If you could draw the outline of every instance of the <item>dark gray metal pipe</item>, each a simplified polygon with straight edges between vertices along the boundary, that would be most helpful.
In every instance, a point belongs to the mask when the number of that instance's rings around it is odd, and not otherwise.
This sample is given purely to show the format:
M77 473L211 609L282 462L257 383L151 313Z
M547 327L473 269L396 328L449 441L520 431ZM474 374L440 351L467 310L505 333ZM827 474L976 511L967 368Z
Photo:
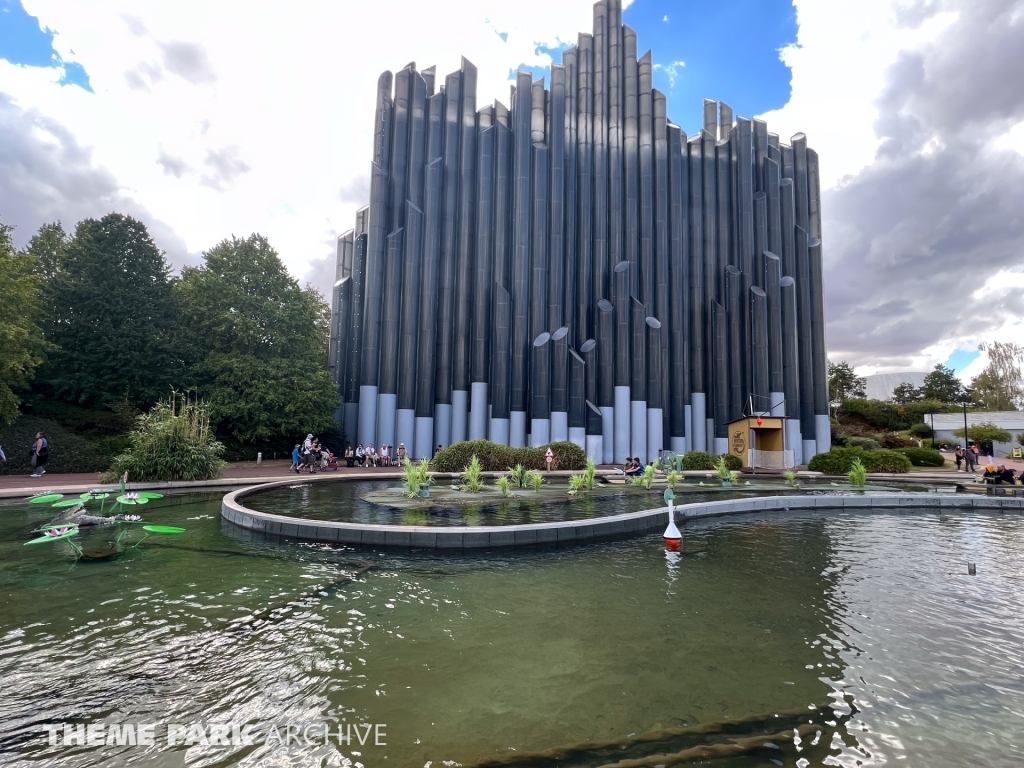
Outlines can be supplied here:
M578 428L586 428L586 364L583 356L570 348L569 353L569 396L568 423L570 430ZM596 341L592 339L585 342L580 348L581 354L588 343L596 348Z
M670 226L671 230L670 261L670 307L668 327L669 335L669 375L670 446L673 451L685 453L685 413L688 402L688 356L687 334L688 282L686 278L686 250L688 235L688 161L683 159L684 137L678 126L668 126L670 182Z
M360 376L363 321L364 313L365 267L368 234L364 233L354 236L353 263L352 315L346 378L346 387L344 397L346 403L357 403L359 399ZM357 425L352 425L349 429L354 429Z
M690 140L687 146L689 151L689 180L690 184L689 205L689 285L690 289L689 344L689 362L691 389L692 393L705 393L704 356L704 333L706 306L705 302L703 219L703 169L702 140L699 136ZM694 429L700 429L701 425L694 424Z
M583 329L578 328L576 315L578 267L577 250L577 213L578 91L578 49L573 47L563 52L563 64L566 82L565 103L565 158L564 225L565 283L563 319L570 329L569 345L580 345L585 338Z
M628 27L624 27L624 74L623 143L624 207L623 211L624 227L624 259L632 265L631 279L638 280L640 273L640 224L639 159L639 101L638 97L639 83L636 33ZM639 295L639 285L635 284L630 287L632 293Z
M510 294L504 286L495 282L494 289L494 340L492 352L490 388L491 420L508 420L510 416L510 386L512 330L512 302Z
M765 191L767 198L767 250L781 257L782 251L781 200L780 189L781 174L778 163L768 158L765 162Z
M594 96L593 173L593 294L595 298L607 296L610 289L609 236L608 141L608 64L607 1L599 0L594 6L594 66L593 90Z
M783 276L780 281L783 372L785 399L785 412L788 419L800 418L800 381L798 351L798 322L796 282L792 276Z
M363 341L361 350L360 385L376 388L378 381L380 330L388 214L388 172L390 161L392 103L390 97L392 74L386 71L379 77L374 138L374 151L371 181L364 301ZM366 418L367 430L363 428L364 417L360 418L360 442L372 442L375 434L375 412L372 419Z
M476 242L472 332L473 336L470 377L471 384L487 383L490 360L490 321L493 308L491 301L491 291L494 280L493 268L494 262L493 236L495 231L494 200L495 141L498 128L493 125L481 131L478 144L476 219ZM486 409L486 400L483 404Z
M743 280L738 268L728 264L725 269L725 278L726 309L728 325L727 341L728 371L728 394L727 417L730 421L742 417L746 393L743 387L743 360L747 351L742 347L743 292Z
M754 237L753 280L753 284L764 289L764 252L767 248L767 198L764 192L756 192L753 197L755 222Z
M511 435L512 445L519 447L525 442L525 414L527 406L527 355L530 338L529 327L530 220L532 209L532 165L530 131L532 77L529 72L518 71L513 112L514 133L513 240L511 270L512 327L512 357L510 385L511 412L522 413L523 425L514 425L516 431Z
M631 356L630 351L631 335L630 330L631 308L631 298L630 285L632 280L630 263L621 260L615 267L613 271L615 311L614 360L614 383L617 387L621 386L626 387L630 385L631 369Z
M442 194L443 158L435 155L425 168L425 209L424 213L423 260L421 271L421 298L418 329L416 411L416 418L433 418L435 400L434 395L436 348L437 298L439 274L443 200ZM440 143L441 109L444 104L444 94L437 94L430 99L429 112L431 124L428 154L439 151Z
M796 225L795 233L797 309L798 313L798 352L800 379L800 414L801 432L805 441L812 440L815 433L814 408L814 378L812 357L811 306L809 257L807 232L802 228Z
M811 362L813 373L813 407L815 416L829 416L827 369L827 358L825 338L822 249L820 239L815 238L809 241L808 256L811 332Z
M730 419L729 409L728 352L728 326L726 310L717 300L713 304L714 352L714 413L715 435L716 441L728 439L728 426ZM719 444L714 446L714 453L724 453L723 446Z
M404 253L404 272L402 282L402 296L400 308L400 329L397 362L397 408L401 410L415 410L416 386L420 377L417 368L417 348L419 340L419 299L422 289L420 270L423 260L422 248L423 244L424 213L410 201L407 201Z
M576 311L577 338L596 335L596 304L603 296L594 297L592 272L593 250L592 228L593 216L593 182L592 167L593 161L592 146L593 138L592 39L590 35L580 34L578 45L579 49L577 153L578 180L577 185L578 215L577 219L578 239L576 290L577 294Z
M612 305L609 301L602 299L598 303L599 318L597 343L598 351L598 364L595 374L595 381L596 401L601 408L614 406L614 383L616 346L615 345L615 312ZM588 400L594 400L590 396L591 390L590 381L588 377Z
M780 184L780 211L781 225L780 240L782 249L780 255L782 262L781 266L783 274L795 277L796 273L795 246L795 216L793 186L792 179L781 179Z
M778 256L770 252L764 252L765 270L764 286L767 297L768 358L769 362L769 388L771 393L784 393L781 302L780 286L781 274L781 262Z
M459 443L467 438L468 399L470 380L470 354L475 276L475 256L477 237L475 221L477 193L476 151L477 127L476 92L477 70L471 62L462 58L462 80L460 130L458 245L455 274L456 278L452 336L452 384L453 399L451 440Z
M437 296L437 349L434 369L435 381L435 404L451 405L452 361L456 280L456 268L458 256L459 232L458 222L459 200L461 120L461 94L462 72L448 74L445 81L444 178L444 197L442 219L441 250ZM443 409L445 413L436 413L435 432L440 443L446 445L450 442L450 409Z
M768 412L770 404L769 395L767 298L765 292L757 286L751 286L749 293L749 300L753 342L752 355L752 405L755 413Z
M638 100L640 223L640 252L639 289L634 295L646 307L653 307L654 299L654 150L652 67L651 51L646 51L638 62ZM646 335L646 330L637 329Z

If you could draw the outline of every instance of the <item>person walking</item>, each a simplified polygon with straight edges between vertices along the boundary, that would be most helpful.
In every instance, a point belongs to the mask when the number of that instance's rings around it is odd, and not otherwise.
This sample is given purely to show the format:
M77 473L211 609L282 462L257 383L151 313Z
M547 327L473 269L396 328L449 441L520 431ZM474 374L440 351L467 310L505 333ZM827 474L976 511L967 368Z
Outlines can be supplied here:
M396 459L399 466L403 466L407 458L407 452L404 443L400 443L400 444L397 450Z
M31 448L31 465L36 471L30 476L34 478L41 477L45 472L43 465L47 462L49 454L49 444L43 432L37 432L36 436Z
M301 444L295 444L292 453L292 462L289 471L294 471L297 473L299 472L300 460L300 450Z
M957 469L957 472L961 472L965 471L960 467L964 461L964 452L961 446L958 445L955 451L954 456L955 461Z
M978 460L978 451L976 445L971 445L965 450L964 454L966 465L967 472L972 472L976 471Z

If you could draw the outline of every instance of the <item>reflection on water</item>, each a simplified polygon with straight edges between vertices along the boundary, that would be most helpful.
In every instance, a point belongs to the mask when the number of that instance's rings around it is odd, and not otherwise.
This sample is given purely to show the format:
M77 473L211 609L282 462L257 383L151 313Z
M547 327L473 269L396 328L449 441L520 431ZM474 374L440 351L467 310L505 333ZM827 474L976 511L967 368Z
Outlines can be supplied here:
M780 738L708 764L723 766L817 765L1012 766L1024 760L1022 520L1017 516L875 513L793 514L719 519L686 527L683 555L664 552L658 535L561 550L448 557L327 549L319 546L240 542L217 518L218 496L192 494L146 510L147 520L186 527L186 535L148 542L112 563L76 564L57 545L21 546L50 511L12 502L0 504L0 679L0 764L7 765L263 765L342 765L342 755L367 766L476 765L503 755L526 755L530 765L596 766L716 745L727 749L751 737L815 723L798 745ZM387 746L243 747L48 747L42 725L51 722L315 722L386 723ZM556 763L534 753L585 743ZM336 580L372 565L352 583ZM978 563L977 577L966 576L966 561ZM649 731L661 731L653 742L636 741ZM245 618L271 608L259 621Z

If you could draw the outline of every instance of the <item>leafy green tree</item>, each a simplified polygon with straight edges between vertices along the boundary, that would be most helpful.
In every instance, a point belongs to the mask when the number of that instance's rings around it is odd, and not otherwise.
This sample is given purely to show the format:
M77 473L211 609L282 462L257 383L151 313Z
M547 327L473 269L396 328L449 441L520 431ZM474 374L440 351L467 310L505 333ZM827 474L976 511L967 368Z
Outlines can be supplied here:
M1015 410L1024 403L1024 375L1021 370L1021 365L1024 361L1024 346L1013 342L995 342L979 346L987 354L988 362L983 371L972 379L970 387L974 401L983 408L994 411L1006 411Z
M969 439L976 442L980 445L990 445L994 442L1010 442L1011 438L1011 433L991 423L981 423L969 426L968 435ZM962 428L953 432L954 436L963 438L965 430Z
M845 361L834 364L829 360L828 367L828 382L830 403L840 403L849 398L862 398L866 396L865 392L866 380L856 375L852 366Z
M39 230L31 239L26 249L27 253L34 258L34 272L42 277L44 281L51 281L62 268L66 260L70 239L64 230L60 221L42 225Z
M963 386L953 370L944 366L940 363L936 365L934 369L925 376L920 392L921 398L926 399L937 400L947 404L956 404L962 401L964 393Z
M13 228L0 222L0 424L11 424L19 415L19 399L14 391L26 387L31 381L35 370L43 361L42 354L45 347L40 328L34 323L40 304L40 277L33 272L33 260L30 255L14 251L11 235Z
M895 387L891 398L894 403L898 405L906 405L916 401L921 398L918 391L910 382L903 382Z
M174 292L189 326L189 347L197 362L195 367L200 392L210 406L212 419L220 432L243 444L255 444L332 427L338 391L327 369L330 309L320 294L311 288L301 290L265 237L255 234L243 240L232 236L205 253L204 266L184 269Z
M47 340L58 346L40 377L55 397L84 405L97 406L125 399L142 408L156 402L183 374L175 349L175 316L168 265L141 221L113 212L99 220L87 219L79 223L73 238L44 290L45 308L42 323ZM52 244L57 238L54 229L40 235L40 248L43 239Z

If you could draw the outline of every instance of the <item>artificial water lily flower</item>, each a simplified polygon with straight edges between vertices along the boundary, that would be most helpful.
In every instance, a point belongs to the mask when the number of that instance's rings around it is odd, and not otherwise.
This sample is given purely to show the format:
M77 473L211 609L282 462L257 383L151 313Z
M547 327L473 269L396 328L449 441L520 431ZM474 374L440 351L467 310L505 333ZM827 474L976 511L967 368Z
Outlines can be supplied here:
M140 515L126 514L121 516L121 519L126 522L134 522L141 521L142 517Z
M44 532L45 536L53 537L62 536L68 533L72 529L69 527L62 527L50 529Z

